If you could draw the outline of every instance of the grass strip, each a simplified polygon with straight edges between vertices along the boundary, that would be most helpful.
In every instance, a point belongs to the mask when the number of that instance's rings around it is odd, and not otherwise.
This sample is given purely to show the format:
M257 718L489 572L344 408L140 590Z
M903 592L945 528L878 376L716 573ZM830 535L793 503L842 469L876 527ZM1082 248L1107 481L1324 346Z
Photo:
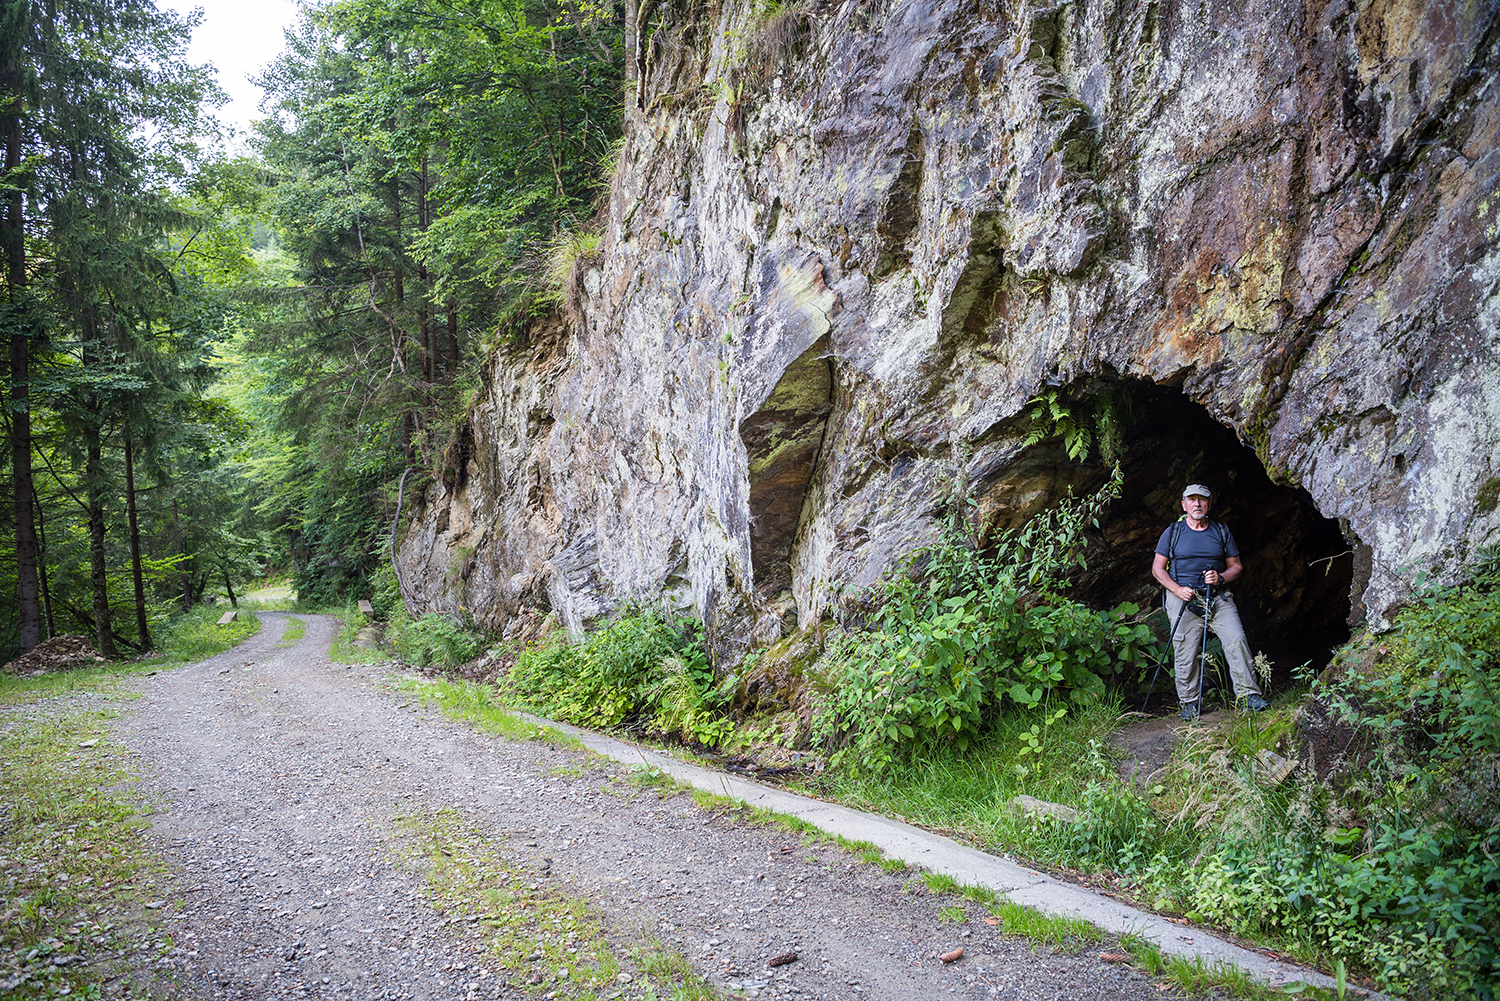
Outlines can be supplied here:
M120 684L123 678L133 675L148 674L208 658L235 646L257 632L262 624L254 614L243 613L236 621L221 626L217 621L223 612L212 608L200 608L173 618L158 633L158 648L147 657L131 662L103 663L37 675L16 676L0 675L0 704L21 702L78 692L106 693L128 698L138 696Z
M685 1001L707 1001L721 997L684 957L652 939L623 949L602 916L587 900L567 892L543 868L533 868L505 855L452 809L396 817L394 848L405 864L426 871L428 900L438 912L466 925L490 955L509 972L511 979L547 995L587 1001L624 996L645 1001L668 997Z
M105 739L105 722L115 714L102 710L29 706L0 712L0 759L7 763L0 777L0 910L0 993L12 998L99 997L104 985L133 969L130 985L112 984L112 991L152 990L159 985L150 965L173 945L159 933L156 917L182 905L166 901L167 869L146 847L143 816L122 790L131 777L119 763L126 751Z
M407 677L398 684L398 690L416 695L423 705L434 705L450 718L472 723L483 732L511 739L546 742L555 746L582 749L583 745L573 737L526 721L507 710L497 699L498 694L493 686L463 681L435 680Z
M288 617L282 637L277 645L281 647L288 647L293 645L304 637L306 632L306 621L293 617Z

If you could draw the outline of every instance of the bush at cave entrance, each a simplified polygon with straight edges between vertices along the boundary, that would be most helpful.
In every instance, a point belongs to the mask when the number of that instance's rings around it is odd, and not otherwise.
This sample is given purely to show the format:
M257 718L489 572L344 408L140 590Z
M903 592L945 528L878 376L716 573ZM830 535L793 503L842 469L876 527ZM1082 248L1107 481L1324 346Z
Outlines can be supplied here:
M814 720L814 734L831 752L831 762L858 770L883 771L900 755L939 742L967 748L1007 706L1033 708L1057 693L1085 702L1103 695L1112 677L1150 662L1158 653L1154 635L1133 603L1100 612L1059 595L1080 564L1084 530L1121 491L1118 467L1112 480L1090 497L1068 500L1002 537L991 554L980 553L965 533L955 530L937 544L920 551L879 590L876 609L866 622L834 639L827 654L828 690Z

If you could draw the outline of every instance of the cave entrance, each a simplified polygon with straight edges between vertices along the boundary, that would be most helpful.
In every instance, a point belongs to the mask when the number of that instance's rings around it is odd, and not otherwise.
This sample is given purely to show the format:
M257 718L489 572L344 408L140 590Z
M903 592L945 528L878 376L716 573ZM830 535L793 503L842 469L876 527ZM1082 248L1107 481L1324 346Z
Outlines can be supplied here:
M1160 589L1150 575L1150 561L1161 532L1181 513L1180 492L1189 483L1203 483L1213 491L1212 517L1231 528L1247 570L1235 587L1236 600L1253 649L1266 654L1275 666L1273 689L1286 687L1295 668L1309 661L1315 671L1327 664L1333 650L1349 638L1354 543L1347 539L1338 522L1321 516L1306 490L1274 482L1253 450L1177 389L1138 380L1090 379L1068 393L1082 407L1105 397L1115 400L1120 417L1123 487L1086 554L1087 566L1076 587L1076 597L1100 608L1128 600L1147 608L1160 604ZM1096 454L1087 466L1069 461L1056 441L1036 445L995 475L994 489L1019 501L1024 494L1015 490L1017 467L1030 469L1032 483L1051 482L1051 489L1031 493L1026 507L1034 510L1059 499L1070 484L1076 492L1097 488L1106 479ZM992 508L997 528L1021 522L1029 512L1002 503Z

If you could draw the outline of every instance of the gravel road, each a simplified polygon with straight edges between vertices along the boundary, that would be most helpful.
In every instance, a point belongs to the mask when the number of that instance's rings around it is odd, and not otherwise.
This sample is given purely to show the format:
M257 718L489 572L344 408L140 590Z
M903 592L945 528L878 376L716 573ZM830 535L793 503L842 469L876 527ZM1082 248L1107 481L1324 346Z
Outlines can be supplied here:
M1014 999L1140 999L1178 996L1129 966L1103 963L1098 944L1071 956L1000 934L973 903L961 922L939 914L964 900L927 891L918 872L890 873L828 843L750 821L734 811L700 809L690 797L632 781L629 769L568 747L498 738L426 710L397 688L389 668L336 665L327 656L338 620L304 614L305 636L283 643L287 614L261 612L261 633L224 655L142 680L143 696L114 723L115 736L138 756L142 794L158 804L150 838L173 871L186 906L166 921L176 945L161 961L191 998L438 999L568 997L568 985L500 965L468 921L450 921L428 901L425 872L397 854L396 818L448 808L459 812L483 849L592 904L623 951L650 938L681 954L724 995L824 999L999 998ZM643 973L627 966L605 996L645 998ZM961 946L964 958L946 965L937 957ZM794 952L797 960L772 968L767 960Z

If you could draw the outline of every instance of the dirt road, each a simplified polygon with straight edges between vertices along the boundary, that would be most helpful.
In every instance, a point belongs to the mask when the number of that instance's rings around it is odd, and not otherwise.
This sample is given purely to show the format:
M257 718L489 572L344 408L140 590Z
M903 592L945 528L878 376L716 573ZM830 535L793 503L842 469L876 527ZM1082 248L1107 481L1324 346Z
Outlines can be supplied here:
M307 615L305 636L282 642L289 615L264 612L259 635L217 658L142 680L144 698L115 721L115 736L139 756L143 794L158 799L151 837L180 882L182 908L167 921L176 945L162 960L190 996L209 998L506 998L572 996L575 984L541 962L509 970L498 964L489 943L502 932L476 914L455 922L434 907L422 863L402 859L403 836L440 815L470 833L442 850L450 855L499 860L489 879L577 898L595 912L623 960L599 996L635 999L670 993L632 948L651 942L683 956L724 995L829 999L995 998L1142 999L1174 996L1134 969L1102 962L1098 945L1071 957L1000 934L983 909L950 894L934 894L915 871L890 873L831 844L747 819L743 812L700 808L691 797L641 782L624 767L573 748L489 736L415 705L387 669L334 664L327 657L337 620ZM946 965L938 957L961 946L964 958ZM773 967L767 961L796 952L796 960Z

